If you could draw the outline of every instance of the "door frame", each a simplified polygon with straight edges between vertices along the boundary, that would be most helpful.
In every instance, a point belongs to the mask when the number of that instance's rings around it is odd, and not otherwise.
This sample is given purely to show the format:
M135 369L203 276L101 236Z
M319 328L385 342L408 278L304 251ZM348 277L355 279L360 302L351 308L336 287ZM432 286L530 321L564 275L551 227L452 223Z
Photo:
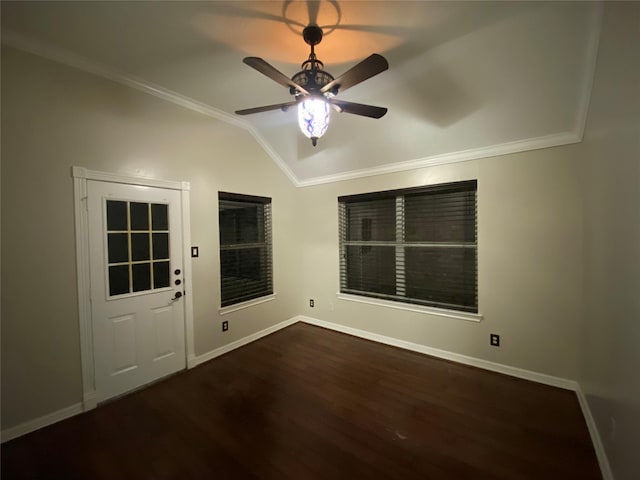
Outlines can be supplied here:
M123 184L163 188L180 191L182 223L182 238L183 246L182 255L184 279L184 285L187 290L183 304L184 311L186 364L188 369L195 355L193 319L192 278L190 223L190 183L185 181L172 181L89 170L83 167L72 166L74 199L76 256L78 309L82 376L82 404L83 412L96 407L98 401L95 383L95 375L91 299L89 241L88 194L87 181L91 180Z

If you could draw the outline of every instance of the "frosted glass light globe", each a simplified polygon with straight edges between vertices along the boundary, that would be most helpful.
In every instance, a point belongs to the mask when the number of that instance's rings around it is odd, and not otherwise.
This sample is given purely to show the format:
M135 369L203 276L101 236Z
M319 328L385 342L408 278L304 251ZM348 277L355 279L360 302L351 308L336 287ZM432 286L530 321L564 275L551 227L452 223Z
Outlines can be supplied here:
M318 138L322 137L327 131L330 119L330 105L324 99L317 97L309 97L298 104L298 123L301 130L304 135L312 140L312 144L316 146Z

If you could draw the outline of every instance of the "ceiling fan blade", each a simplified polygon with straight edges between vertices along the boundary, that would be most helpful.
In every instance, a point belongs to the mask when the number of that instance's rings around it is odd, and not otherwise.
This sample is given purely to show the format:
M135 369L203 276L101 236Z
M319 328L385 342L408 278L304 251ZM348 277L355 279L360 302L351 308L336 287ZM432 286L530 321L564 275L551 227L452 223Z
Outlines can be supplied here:
M326 100L333 105L341 112L364 116L377 119L380 118L386 114L388 110L387 108L368 105L344 101L332 98Z
M382 56L378 54L373 54L368 57L334 80L323 86L320 91L325 93L331 90L337 86L341 92L388 69L389 65L386 59Z
M258 113L280 109L285 111L292 106L296 105L298 103L294 101L289 102L271 105L251 108L240 110L235 111L236 114L241 115L246 115Z
M245 57L243 60L244 63L280 84L286 87L294 88L303 94L308 95L308 91L296 84L282 73L264 60L258 57Z

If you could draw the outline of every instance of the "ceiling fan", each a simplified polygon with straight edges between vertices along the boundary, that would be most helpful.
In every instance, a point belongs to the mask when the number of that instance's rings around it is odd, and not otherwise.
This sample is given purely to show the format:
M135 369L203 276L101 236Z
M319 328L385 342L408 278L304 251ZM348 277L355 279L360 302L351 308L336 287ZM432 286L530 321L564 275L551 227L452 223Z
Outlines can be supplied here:
M245 115L280 109L286 111L294 105L298 105L298 123L304 135L311 139L313 146L317 146L317 140L327 131L331 109L342 112L373 118L380 118L386 114L387 108L344 101L336 98L337 94L374 76L388 69L389 65L386 59L378 54L373 54L336 78L324 70L324 64L316 57L314 47L322 41L323 29L313 23L303 29L303 39L310 47L310 55L301 65L301 70L290 79L264 60L257 57L245 57L243 62L280 84L289 88L290 94L294 96L294 101L240 110L234 112L239 115Z

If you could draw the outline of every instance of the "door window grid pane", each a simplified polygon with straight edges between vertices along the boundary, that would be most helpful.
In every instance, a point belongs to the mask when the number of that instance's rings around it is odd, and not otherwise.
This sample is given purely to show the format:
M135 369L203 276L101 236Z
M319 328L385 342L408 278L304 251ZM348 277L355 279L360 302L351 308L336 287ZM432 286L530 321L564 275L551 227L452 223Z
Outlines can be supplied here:
M114 296L153 290L170 286L168 211L168 204L106 200L107 265L109 284L109 295ZM161 241L159 255L154 255L154 237L165 236ZM125 282L123 266L127 268L128 278ZM122 236L127 237L124 242ZM112 246L117 247L115 252Z
M149 261L144 263L134 264L131 266L132 278L132 288L134 292L146 291L151 289L151 270Z
M117 265L108 267L109 283L109 292L110 296L119 295L129 293L130 283L128 265Z
M148 203L135 202L129 202L129 226L130 230L137 231L148 231L149 228L150 206Z

